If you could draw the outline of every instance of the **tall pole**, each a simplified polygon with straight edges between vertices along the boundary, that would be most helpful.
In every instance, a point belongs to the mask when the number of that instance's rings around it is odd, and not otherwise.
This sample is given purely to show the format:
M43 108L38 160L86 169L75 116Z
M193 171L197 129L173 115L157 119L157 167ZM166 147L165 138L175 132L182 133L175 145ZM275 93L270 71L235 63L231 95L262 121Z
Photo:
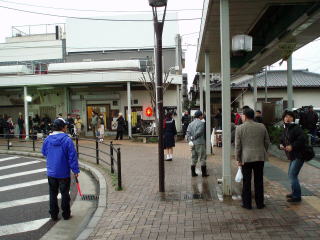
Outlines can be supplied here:
M128 107L128 111L127 115L128 119L128 138L131 139L132 137L132 132L131 115L131 110L132 112L131 105L131 86L130 82L127 82L127 95Z
M287 109L290 111L292 111L293 105L293 91L292 74L292 56L291 54L287 61L287 100L288 98L287 105Z
M165 169L164 165L163 132L163 122L164 118L163 105L163 87L162 56L162 36L165 17L166 11L166 4L165 6L162 21L158 21L157 11L157 7L154 6L152 7L154 20L154 28L156 36L156 73L157 81L156 85L157 105L157 111L158 125L157 123L158 131L158 153L159 175L159 192L165 192Z
M181 85L177 84L176 86L177 102L177 115L178 119L177 124L178 131L180 131L182 126L181 125L182 112L181 99Z
M28 114L29 116L28 109L27 93L27 86L24 86L24 105L25 115L24 113L25 117L25 126L26 138L24 139L28 140L29 138L29 123Z
M265 102L269 101L268 100L267 93L268 90L267 85L267 78L268 70L266 65L265 70Z
M231 105L230 72L230 46L229 13L229 0L220 0L220 30L221 52L221 66L222 88L222 119L223 141L222 156L223 162L222 166L223 174L222 178L223 180L223 194L227 196L232 196L231 181Z
M203 77L202 73L199 73L199 84L200 100L200 111L203 112L204 110L204 103L203 98L204 100L203 93Z
M253 80L254 96L253 100L254 102L254 109L255 111L259 110L257 108L257 74L254 74Z
M211 122L210 95L210 65L209 54L207 51L205 54L205 96L206 116L206 154L209 155L211 154L211 145L210 141L211 133Z

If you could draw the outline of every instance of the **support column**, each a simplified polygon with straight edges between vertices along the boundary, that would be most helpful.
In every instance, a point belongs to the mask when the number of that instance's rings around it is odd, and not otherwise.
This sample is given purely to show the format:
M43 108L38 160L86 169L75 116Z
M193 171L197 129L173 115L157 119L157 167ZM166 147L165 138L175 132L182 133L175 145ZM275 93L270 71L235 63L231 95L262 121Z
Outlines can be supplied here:
M177 123L177 127L178 131L181 131L182 130L181 125L182 112L181 107L182 109L181 102L181 92L180 85L178 84L176 85L177 95L177 119L178 117Z
M70 107L70 102L69 89L66 87L64 87L64 112L66 116L64 117L66 117L68 113L69 115Z
M254 103L254 109L255 111L258 110L257 107L257 74L254 74L253 81L254 95L253 99Z
M204 105L203 90L203 77L202 73L199 73L199 84L200 100L200 111L202 111L203 113L204 109Z
M206 154L209 155L211 154L211 144L210 140L211 134L211 120L210 101L210 70L209 53L206 52L205 55L205 95L206 115Z
M28 108L27 93L27 86L24 86L24 108L25 122L25 126L26 138L24 139L28 140L29 138L29 118L28 120L29 113Z
M265 102L269 101L268 100L267 94L268 90L267 83L267 75L268 73L267 72L268 70L266 65L265 70Z
M221 52L221 65L222 99L222 125L223 135L222 162L223 160L222 167L223 173L222 177L223 183L223 194L227 196L232 196L231 177L231 100L230 77L230 49L229 10L229 0L220 0L220 30Z
M128 108L127 116L128 120L128 136L130 140L132 137L132 132L131 115L131 86L130 82L127 82L127 98L128 104L127 102Z
M288 99L287 104L288 102L287 109L291 111L292 111L293 105L293 92L292 75L292 56L291 54L287 61L287 101Z

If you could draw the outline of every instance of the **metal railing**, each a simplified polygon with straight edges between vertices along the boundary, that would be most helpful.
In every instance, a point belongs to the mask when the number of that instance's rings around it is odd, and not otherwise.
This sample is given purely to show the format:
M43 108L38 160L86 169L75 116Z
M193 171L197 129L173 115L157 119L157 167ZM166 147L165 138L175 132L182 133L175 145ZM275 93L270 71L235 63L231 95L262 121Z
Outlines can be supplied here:
M74 137L73 139L75 146L77 152L78 158L83 156L94 161L98 166L102 163L109 167L111 174L115 174L117 178L117 189L120 190L122 189L121 157L121 149L116 147L111 140L109 144L101 142L97 139L91 139ZM30 135L28 141L22 138L26 135L10 134L0 134L0 148L3 147L7 150L18 149L20 151L24 151L41 152L42 145L45 138L37 138L37 135Z

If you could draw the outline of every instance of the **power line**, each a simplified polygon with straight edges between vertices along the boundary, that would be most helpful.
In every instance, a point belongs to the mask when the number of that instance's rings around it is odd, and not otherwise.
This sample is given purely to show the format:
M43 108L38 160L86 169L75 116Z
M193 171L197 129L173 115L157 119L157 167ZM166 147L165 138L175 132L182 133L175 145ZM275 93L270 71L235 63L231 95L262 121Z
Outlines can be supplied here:
M136 13L149 12L151 11L141 10L131 10L133 11L125 10L105 10L83 9L65 8L56 7L40 5L37 5L25 3L16 2L12 1L0 0L2 2L4 2L12 4L28 6L34 7L52 9L61 10L72 11L87 12L91 12L110 13ZM202 11L202 9L178 9L174 10L174 9L172 10L166 10L169 11L173 12L188 11Z
M10 10L22 12L27 13L42 15L54 17L73 18L73 19L88 20L104 21L117 22L153 22L153 20L151 18L150 20L146 19L115 19L99 18L81 17L72 16L53 14L47 13L43 13L25 10L14 8L9 7L5 6L0 6L0 8L8 9ZM201 20L201 18L187 18L183 19L167 19L164 21L184 21Z

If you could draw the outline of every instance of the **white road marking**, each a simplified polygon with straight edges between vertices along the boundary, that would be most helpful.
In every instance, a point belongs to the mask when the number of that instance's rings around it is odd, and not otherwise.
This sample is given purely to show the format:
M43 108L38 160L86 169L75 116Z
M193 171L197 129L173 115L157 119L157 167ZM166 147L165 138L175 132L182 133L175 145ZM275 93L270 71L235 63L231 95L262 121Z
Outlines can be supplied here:
M34 161L26 162L18 164L14 164L1 167L0 166L0 170L3 170L17 167L29 165L41 162L42 161L36 160Z
M15 159L20 158L17 156L13 156L15 157L9 157L0 159L0 162L2 162Z
M46 168L43 168L39 169L33 170L22 172L16 173L5 175L0 176L0 180L5 179L21 176L22 176L38 173L47 171L46 170Z
M44 196L40 196L28 198L16 200L4 202L0 203L0 209L4 209L7 208L20 206L30 204L36 203L49 201L49 195L42 195ZM58 199L61 199L61 195L59 192Z
M48 222L51 219L49 218L43 218L45 219L40 219L32 221L14 224L8 225L0 226L0 236L22 233L24 232L33 231L38 229Z
M0 192L16 189L21 188L37 185L41 184L48 183L48 180L46 179L42 179L40 180L33 181L22 183L16 184L0 187Z

